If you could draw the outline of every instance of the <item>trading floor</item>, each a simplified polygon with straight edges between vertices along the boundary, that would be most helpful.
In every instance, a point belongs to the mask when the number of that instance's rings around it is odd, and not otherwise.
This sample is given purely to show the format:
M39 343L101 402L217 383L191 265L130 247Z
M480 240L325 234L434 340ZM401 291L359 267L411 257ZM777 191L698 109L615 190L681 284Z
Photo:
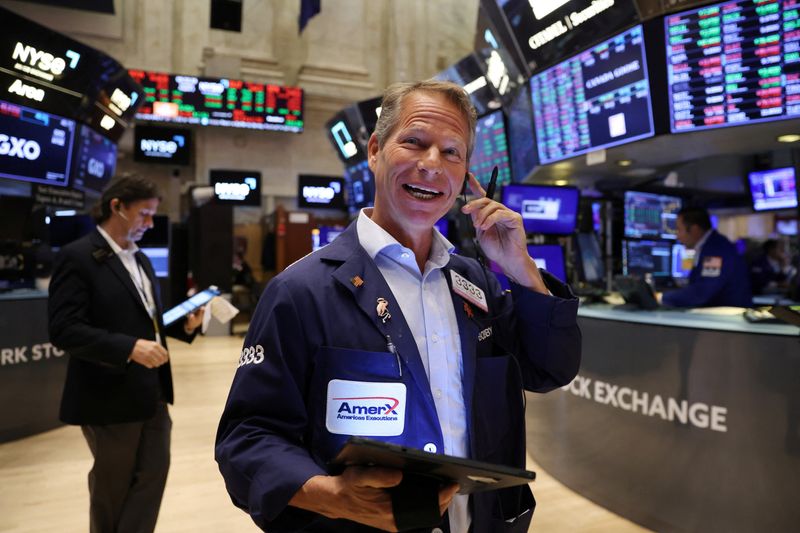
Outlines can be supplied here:
M156 531L166 533L257 532L257 528L246 514L238 510L231 504L213 458L213 444L216 427L236 365L242 340L238 337L202 337L189 345L174 340L170 345L176 392L176 404L170 409L173 421L172 464ZM91 466L91 456L78 427L67 426L44 433L0 445L0 533L83 533L88 531L88 496L86 476ZM547 475L530 457L536 450L529 450L529 468L538 472L534 488L537 506L531 529L538 533L559 532L600 532L631 533L649 531L608 511L571 491ZM537 422L529 416L527 422L529 426ZM530 395L527 402L535 402L537 397Z

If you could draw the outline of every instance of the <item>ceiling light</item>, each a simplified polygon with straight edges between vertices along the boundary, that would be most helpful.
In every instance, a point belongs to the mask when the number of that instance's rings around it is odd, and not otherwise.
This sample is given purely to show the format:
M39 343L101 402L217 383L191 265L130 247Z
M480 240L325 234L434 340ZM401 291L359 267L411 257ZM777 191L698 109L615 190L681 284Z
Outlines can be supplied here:
M557 186L564 186L568 184L568 181L566 180L561 179L559 180L554 181L554 184Z
M777 137L777 141L783 143L791 143L800 141L800 134L784 134L786 135L781 135Z
M627 159L617 160L617 165L623 167L627 167L632 165L633 164L633 160Z

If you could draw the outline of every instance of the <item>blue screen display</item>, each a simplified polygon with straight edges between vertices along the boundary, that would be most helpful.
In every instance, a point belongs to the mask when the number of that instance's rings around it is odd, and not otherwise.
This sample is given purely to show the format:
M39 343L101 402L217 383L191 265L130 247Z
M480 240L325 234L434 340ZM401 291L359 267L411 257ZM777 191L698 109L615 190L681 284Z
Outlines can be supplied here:
M623 251L623 274L642 276L649 273L656 277L668 278L672 275L671 252L671 243L667 242L642 240L629 240L624 242Z
M444 217L435 222L435 226L444 237L448 239L448 226L449 226L447 217Z
M796 208L798 204L794 167L788 167L763 171L753 172L748 175L753 206L754 210L759 211L778 209Z
M672 247L672 278L688 278L693 266L694 250L687 250L683 244L675 243Z
M315 251L329 244L346 229L344 226L320 226L312 231L312 251Z
M363 161L345 168L345 178L347 194L347 201L348 209L351 215L355 214L361 209L365 207L371 207L374 203L375 190L374 177L368 165L368 161Z
M76 150L72 174L72 186L79 189L100 192L109 184L115 173L117 158L117 146L109 139L86 126L81 126L76 142Z
M537 164L538 156L535 141L535 135L533 125L533 113L531 108L530 91L528 85L522 85L508 109L508 136L512 166L512 177L514 182L522 182Z
M535 261L538 267L547 271L563 282L566 282L566 271L563 251L560 245L528 245L528 253Z
M577 188L513 184L503 187L502 203L511 209L522 214L525 231L529 233L560 235L570 234L575 230L577 218L579 198L579 192Z
M155 272L156 277L163 278L167 278L169 275L169 250L167 247L149 248L143 248L145 247L139 249L149 258Z
M677 214L682 205L681 199L676 197L628 191L625 193L624 208L624 237L640 238L677 239L676 230Z
M531 78L530 83L539 159L544 164L579 155L596 149L614 146L655 135L642 27L636 26L598 45Z

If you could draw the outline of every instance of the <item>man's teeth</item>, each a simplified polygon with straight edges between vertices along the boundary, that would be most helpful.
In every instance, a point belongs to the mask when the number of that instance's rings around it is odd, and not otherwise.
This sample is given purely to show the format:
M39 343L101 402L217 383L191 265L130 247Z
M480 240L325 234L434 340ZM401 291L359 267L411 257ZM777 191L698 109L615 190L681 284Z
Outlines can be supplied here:
M415 198L422 199L432 199L443 194L444 193L406 184L402 186Z

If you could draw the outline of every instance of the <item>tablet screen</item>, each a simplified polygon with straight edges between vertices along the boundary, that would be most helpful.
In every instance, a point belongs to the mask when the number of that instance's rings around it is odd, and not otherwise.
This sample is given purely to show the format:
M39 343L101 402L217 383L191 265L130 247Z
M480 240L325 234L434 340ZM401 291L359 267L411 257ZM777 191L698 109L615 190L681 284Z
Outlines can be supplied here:
M194 295L178 305L165 312L162 317L163 321L165 327L169 325L207 303L215 296L219 294L219 290L214 287L210 287Z

